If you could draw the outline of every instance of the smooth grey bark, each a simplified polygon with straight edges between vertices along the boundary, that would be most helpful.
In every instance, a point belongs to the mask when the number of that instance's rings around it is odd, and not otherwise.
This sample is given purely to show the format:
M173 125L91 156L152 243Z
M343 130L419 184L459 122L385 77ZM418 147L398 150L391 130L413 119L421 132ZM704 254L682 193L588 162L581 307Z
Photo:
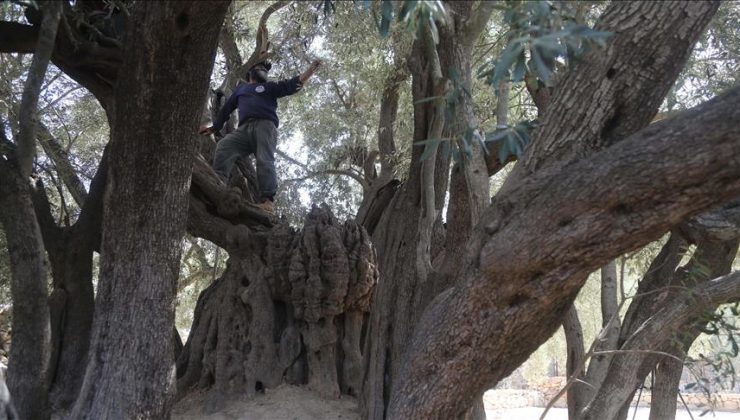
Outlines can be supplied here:
M587 385L581 382L584 375L582 365L585 361L584 341L582 328L575 305L574 303L568 310L563 320L563 327L566 339L567 354L566 363L566 376L571 380L575 375L576 381L567 389L567 398L568 418L572 420L576 418L578 407L583 407L588 400L584 399Z
M601 304L602 329L589 349L589 353L594 355L590 358L587 368L583 366L585 355L582 330L575 305L570 308L563 321L563 327L565 331L567 351L567 374L569 378L577 374L576 380L567 391L569 419L576 419L578 414L588 403L605 378L612 355L596 353L616 349L620 331L620 323L617 300L617 276L616 261L612 261L600 269L601 279L601 292L600 296Z
M674 330L694 317L698 316L704 311L713 309L720 304L740 299L740 271L701 284L692 290L685 292L678 298L668 303L653 316L650 323L646 323L621 347L622 356L615 359L610 368L611 372L619 369L621 378L625 381L620 386L613 383L605 383L600 392L601 398L595 398L589 405L579 418L586 420L595 419L614 418L622 405L621 400L627 395L631 393L631 388L625 384L630 385L637 381L643 349L652 348L668 338Z
M675 419L677 406L677 397L683 366L681 361L668 357L664 357L656 366L654 371L655 381L651 394L650 413L649 420L671 420ZM679 358L683 358L682 352L676 352L675 356Z
M617 293L617 272L616 261L612 261L601 269L601 286L600 291L602 330L594 347L594 352L616 349L620 335L621 321L618 313L619 309ZM584 395L581 401L587 402L592 398L594 391L600 387L606 376L612 356L608 354L594 356L590 362L584 380L588 385L584 391ZM586 404L577 406L579 412Z
M457 271L458 262L463 258L464 244L471 230L478 222L483 211L490 204L490 195L484 151L473 138L464 141L465 132L478 129L478 124L474 115L472 98L462 93L455 104L456 112L452 120L446 122L443 137L452 139L461 152L460 159L453 164L451 169L449 191L449 201L447 213L447 231L445 241L444 260L438 268L441 273L435 277L434 290L439 293L454 283L454 277L449 271ZM451 18L449 24L440 28L440 43L438 47L441 66L447 79L453 80L453 72L458 75L455 83L472 93L472 59L473 45L487 21L491 11L489 2L481 3L479 8L473 8L473 2L451 2L447 4ZM470 156L463 152L466 148L466 142L471 151Z
M41 3L43 14L43 19L41 23L36 48L24 87L23 93L19 110L19 130L17 142L17 156L21 176L26 177L31 176L33 160L35 156L35 136L39 119L38 112L38 99L40 91L53 50L62 9L62 3L50 1Z
M101 251L101 278L98 290L88 366L80 393L71 414L71 418L162 418L168 416L174 393L174 353L172 335L174 304L181 240L186 225L188 188L196 144L187 141L197 124L216 50L219 29L230 2L149 2L136 4L132 19L140 24L129 26L124 49L124 64L115 89L115 110L112 130ZM178 101L168 108L161 107L161 97L177 97Z

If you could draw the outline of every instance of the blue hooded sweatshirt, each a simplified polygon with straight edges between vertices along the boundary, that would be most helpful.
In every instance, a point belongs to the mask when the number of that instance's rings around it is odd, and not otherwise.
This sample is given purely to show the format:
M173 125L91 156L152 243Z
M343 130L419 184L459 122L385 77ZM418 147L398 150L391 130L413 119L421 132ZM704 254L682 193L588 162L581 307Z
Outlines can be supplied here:
M277 114L277 98L291 95L299 91L302 87L299 76L290 79L276 82L254 83L246 83L239 85L235 91L228 99L222 108L213 126L214 131L219 132L232 113L238 106L239 114L239 127L249 119L253 118L271 120L278 128L279 122Z

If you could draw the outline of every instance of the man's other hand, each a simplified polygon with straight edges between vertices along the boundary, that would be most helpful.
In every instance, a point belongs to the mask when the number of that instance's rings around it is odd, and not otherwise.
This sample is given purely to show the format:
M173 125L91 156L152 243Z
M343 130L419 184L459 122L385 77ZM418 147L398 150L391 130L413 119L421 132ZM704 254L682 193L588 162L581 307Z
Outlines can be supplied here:
M201 126L198 132L200 134L205 136L206 135L214 134L214 131L212 126L208 126L204 125L205 126Z

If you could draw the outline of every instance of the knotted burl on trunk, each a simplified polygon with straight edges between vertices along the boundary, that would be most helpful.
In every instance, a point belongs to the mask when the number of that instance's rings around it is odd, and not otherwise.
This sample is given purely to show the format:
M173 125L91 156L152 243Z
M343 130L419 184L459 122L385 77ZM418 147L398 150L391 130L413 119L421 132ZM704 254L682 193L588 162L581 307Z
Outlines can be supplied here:
M224 275L203 291L197 302L191 331L184 348L177 361L178 393L180 397L194 388L208 389L205 412L214 412L222 408L226 399L234 394L251 396L265 388L275 387L282 383L303 384L327 397L337 397L341 394L356 395L360 388L362 367L363 324L378 277L376 255L366 231L354 222L339 223L326 206L313 208L307 216L304 228L299 231L281 223L266 231L251 231L235 228L251 246L230 250L229 263Z

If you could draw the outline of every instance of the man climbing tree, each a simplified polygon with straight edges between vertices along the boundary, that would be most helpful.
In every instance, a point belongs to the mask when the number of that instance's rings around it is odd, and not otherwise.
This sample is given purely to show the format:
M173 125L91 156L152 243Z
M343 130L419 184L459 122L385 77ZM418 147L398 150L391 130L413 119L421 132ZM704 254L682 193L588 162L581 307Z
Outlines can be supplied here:
M223 138L218 144L215 153L213 165L216 172L227 179L236 160L240 157L255 154L260 197L258 207L269 213L274 213L274 196L277 190L277 179L274 161L279 121L277 114L277 98L291 95L301 90L303 83L307 81L321 64L320 60L315 60L304 73L291 79L274 82L267 81L267 74L271 67L271 62L262 62L255 65L247 72L248 83L239 86L226 102L213 125L201 127L200 134L207 135L219 132L237 106L239 110L239 126L237 130Z

